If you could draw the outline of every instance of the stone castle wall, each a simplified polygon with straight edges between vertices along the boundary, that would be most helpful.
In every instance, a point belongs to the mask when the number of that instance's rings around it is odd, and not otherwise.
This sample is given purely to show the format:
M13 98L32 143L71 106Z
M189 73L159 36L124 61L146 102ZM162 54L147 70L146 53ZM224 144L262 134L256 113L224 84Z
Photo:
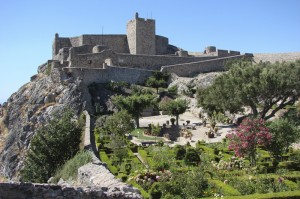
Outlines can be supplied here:
M105 45L109 47L109 48L117 53L129 53L128 43L127 40L127 36L125 35L83 35L83 45L90 45L94 46L97 45Z
M203 61L188 63L179 64L166 66L163 66L161 70L163 72L174 73L179 76L186 77L191 77L196 75L200 73L212 72L219 71L223 71L224 69L224 64L227 60L234 59L238 59L243 57L245 55L236 55L238 56L233 56L229 57L221 58L214 59Z
M169 65L182 63L186 63L198 61L207 60L214 58L212 57L184 57L172 56L152 55L138 55L122 54L118 54L118 66L129 66L135 68L145 69L150 70L160 70L160 67L164 65Z
M137 50L136 54L142 54L155 55L156 53L156 49L155 26L155 20L149 19L137 19L136 24L136 32L137 32L136 36L137 38L137 42L136 47L137 45Z
M87 69L81 68L74 68L70 67L72 68L64 68L64 72L70 77L79 78L82 80L83 84L88 86L90 84L95 82L98 83L106 83L112 81L118 82L123 81L132 84L140 84L144 83L147 78L153 74L153 71L147 70L143 70L130 68L120 67L107 67L106 69L96 68L91 68ZM66 75L65 77L61 77L61 79L65 79L69 78Z
M160 67L164 65L170 65L182 63L186 63L207 60L216 58L214 56L200 57L183 57L173 56L151 55L141 55L121 54L117 54L110 50L105 50L99 53L81 54L76 54L74 49L74 56L71 48L72 53L70 55L71 59L70 60L71 62L70 67L84 67L91 68L102 67L103 63L108 59L112 60L112 65L116 66L136 68L150 70L160 70Z
M255 53L254 56L254 61L257 63L261 61L265 62L266 61L270 61L268 62L275 63L277 61L281 62L284 61L291 61L300 60L300 52L291 52L289 53Z
M136 19L130 20L127 24L127 37L130 53L131 54L142 54L155 55L156 53L156 45L155 24L155 20L149 19L140 18L138 17L138 13L136 13L135 18Z
M80 47L78 46L87 45L95 46L98 45L105 45L107 46L114 51L120 53L129 53L129 50L127 40L127 36L125 35L83 35L76 37L65 38L56 36L54 40L52 54L53 60L61 48ZM87 53L89 52L84 52Z
M156 35L155 40L156 38L155 45L156 51L156 55L162 55L170 53L168 51L169 41L167 37L163 37L163 36Z

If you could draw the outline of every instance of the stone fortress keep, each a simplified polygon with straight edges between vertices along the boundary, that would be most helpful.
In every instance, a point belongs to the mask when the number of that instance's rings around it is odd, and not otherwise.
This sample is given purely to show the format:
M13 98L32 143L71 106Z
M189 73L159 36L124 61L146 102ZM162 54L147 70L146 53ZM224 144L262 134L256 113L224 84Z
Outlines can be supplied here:
M142 18L136 13L134 18L127 23L127 35L105 35L101 34L97 35L83 35L75 37L61 37L56 33L52 50L52 60L48 60L48 65L51 65L52 69L59 69L61 78L66 75L80 77L85 83L115 81L126 81L130 83L136 83L141 82L151 74L153 70L165 71L170 73L174 73L180 76L187 77L196 75L203 72L210 72L223 70L224 62L229 59L238 59L247 56L252 57L252 54L248 54L242 55L237 51L220 50L213 46L209 46L201 53L192 53L170 44L168 38L156 34L155 27L155 20Z

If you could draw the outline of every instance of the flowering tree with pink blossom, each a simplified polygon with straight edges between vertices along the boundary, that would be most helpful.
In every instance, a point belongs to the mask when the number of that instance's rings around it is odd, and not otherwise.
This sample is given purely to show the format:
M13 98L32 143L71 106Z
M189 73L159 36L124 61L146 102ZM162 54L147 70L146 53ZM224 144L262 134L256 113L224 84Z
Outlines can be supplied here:
M267 146L271 141L272 136L270 133L268 128L266 127L265 122L263 119L257 119L245 118L242 122L233 132L233 133L226 135L229 140L229 147L227 147L231 150L234 150L235 155L239 157L241 157L248 156L251 166L255 166L256 164L256 149L258 145L262 145Z

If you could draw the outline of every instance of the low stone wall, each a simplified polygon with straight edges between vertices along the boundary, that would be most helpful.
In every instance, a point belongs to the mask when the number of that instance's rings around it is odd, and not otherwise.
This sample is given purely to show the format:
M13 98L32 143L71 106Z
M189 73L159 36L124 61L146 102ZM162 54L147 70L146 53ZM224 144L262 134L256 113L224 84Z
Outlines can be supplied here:
M237 55L239 56L234 56L222 58L219 58L211 60L202 61L190 63L171 65L167 66L163 66L161 70L163 72L174 73L179 76L185 77L189 77L194 76L200 73L211 72L220 71L224 70L224 63L228 60L233 59L237 59L241 58L246 55Z
M44 184L22 183L0 183L0 199L60 199L110 199L141 198L139 194L126 192L126 190L110 190L106 187L83 187L85 188L79 187L68 187L50 184Z
M281 62L284 61L291 61L300 60L300 52L291 52L289 53L258 53L254 54L254 61L258 63L258 62L262 61L264 62L268 61L272 63L273 63L277 61Z
M84 144L84 149L89 150L91 150L92 146L91 145L91 134L90 136L91 132L90 126L91 124L91 119L89 113L86 111L82 112L84 113L86 121L85 124L85 129Z

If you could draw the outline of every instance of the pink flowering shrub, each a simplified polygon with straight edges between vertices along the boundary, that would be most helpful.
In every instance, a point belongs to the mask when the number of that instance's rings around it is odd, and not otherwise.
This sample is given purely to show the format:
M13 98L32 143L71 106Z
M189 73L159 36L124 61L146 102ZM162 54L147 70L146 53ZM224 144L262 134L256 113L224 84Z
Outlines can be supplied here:
M239 157L249 156L248 157L250 161L251 165L251 166L255 166L256 162L256 148L258 145L262 145L267 146L271 141L272 136L270 133L268 128L266 127L265 122L263 119L257 119L245 118L242 122L233 132L233 133L226 135L229 140L229 147L227 147L231 150L234 150L235 155Z

